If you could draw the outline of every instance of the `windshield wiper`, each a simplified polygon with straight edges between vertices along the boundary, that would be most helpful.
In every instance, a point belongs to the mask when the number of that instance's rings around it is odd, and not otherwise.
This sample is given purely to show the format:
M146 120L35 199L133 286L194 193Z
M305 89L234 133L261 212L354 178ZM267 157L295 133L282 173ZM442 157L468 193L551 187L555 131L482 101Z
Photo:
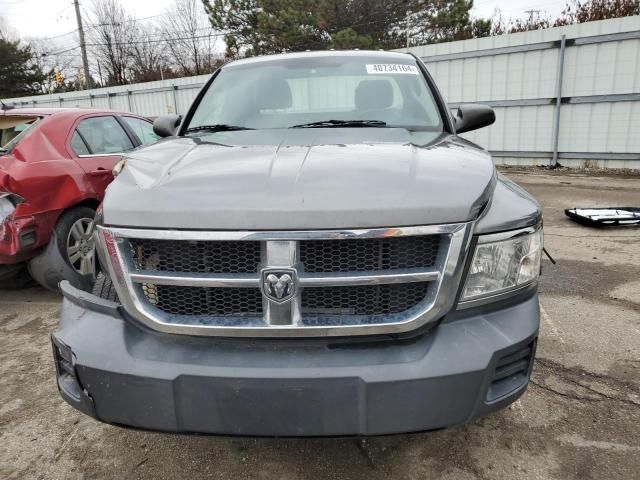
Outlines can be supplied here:
M188 128L185 133L204 131L205 132L235 131L240 130L256 130L248 127L225 124L213 124L211 125L203 125L195 127Z
M324 121L321 121L295 125L289 128L326 128L349 127L382 127L386 126L386 122L379 120L328 120Z

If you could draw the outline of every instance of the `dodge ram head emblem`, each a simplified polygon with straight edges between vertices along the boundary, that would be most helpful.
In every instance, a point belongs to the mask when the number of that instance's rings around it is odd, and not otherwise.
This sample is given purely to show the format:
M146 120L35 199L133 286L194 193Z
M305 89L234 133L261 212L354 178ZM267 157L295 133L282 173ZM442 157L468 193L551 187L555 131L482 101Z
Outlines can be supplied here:
M267 298L273 302L279 303L283 303L292 299L296 292L298 280L295 269L289 268L265 268L262 272L262 294Z
M261 276L262 280L262 293L268 299L277 303L283 303L290 300L295 295L297 283L296 271L292 269L264 269Z

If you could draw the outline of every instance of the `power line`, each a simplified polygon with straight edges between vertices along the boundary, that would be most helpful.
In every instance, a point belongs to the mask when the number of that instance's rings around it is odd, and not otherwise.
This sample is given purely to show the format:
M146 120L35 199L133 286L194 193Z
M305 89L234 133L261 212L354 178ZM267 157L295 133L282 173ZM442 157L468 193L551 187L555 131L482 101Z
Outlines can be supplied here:
M52 36L42 37L35 37L36 40L50 40L58 38L77 33L78 29L77 28L70 31L58 34ZM124 23L130 23L138 21L143 21L151 19L165 16L164 12L163 14L159 14L145 17L127 19L120 22L117 22L117 24ZM111 25L115 25L116 23L102 23L97 24L87 23L83 23L84 29L92 29L96 28L100 26ZM196 30L202 30L210 27L203 27ZM23 2L21 0L17 0L15 4ZM0 4L5 3L3 0L0 0Z
M43 37L35 37L39 40L49 40L58 38L72 34L77 33L78 29L77 28L70 31L63 33L51 36ZM135 18L121 21L117 23L130 23L136 21L142 21L153 18L157 18L165 15L163 13L158 15L149 16L147 17ZM96 28L99 26L110 25L114 25L110 23L103 24L99 24L83 23L84 27L89 28ZM3 0L0 0L1 4Z
M101 42L86 43L86 47L95 46L121 46L132 45L149 44L162 43L170 41L191 40L210 38L217 38L228 34L230 32L220 32L218 33L212 33L207 35L203 35L179 37L174 37L172 36L167 38L146 40L123 41L107 43ZM47 55L59 55L80 48L79 44L74 46L60 51L47 53Z
M223 36L228 34L230 32L221 32L219 33L213 33L206 35L191 36L181 37L174 37L172 36L168 38L147 40L115 42L107 43L98 42L94 43L87 43L87 46L114 46L133 45L140 44L163 43L168 41L185 40L191 40L216 37L215 38Z
M526 11L522 9L523 7L500 8L498 0L489 0L483 3L479 2L474 2L474 8L477 8L479 4L488 5L493 2L495 6L501 13L517 12L526 13ZM558 5L558 0L550 0L552 1L529 3L525 6L529 9L535 9L547 12L547 10L543 8L552 5ZM563 7L564 10L564 4Z
M111 22L95 24L87 24L87 26L93 27L109 25L116 25L124 23L130 23L138 21L143 21L155 18L162 17L166 15L166 13L162 13L164 14L159 14L145 17L141 17L139 18L135 17L117 22L115 22L111 23Z
M165 37L166 40L169 40L173 39L172 35L179 34L194 34L201 31L216 31L210 26L206 27L202 27L190 30L163 31L159 31L149 32L150 33L145 32L145 37L150 38L161 37Z
M49 52L45 54L49 56L54 55L60 55L77 49L81 47L79 45L75 45L75 46L59 51L55 52Z
M74 30L60 34L54 35L55 36L43 37L36 37L37 40L50 40L58 38L72 34L77 33L77 31L79 30L75 29Z

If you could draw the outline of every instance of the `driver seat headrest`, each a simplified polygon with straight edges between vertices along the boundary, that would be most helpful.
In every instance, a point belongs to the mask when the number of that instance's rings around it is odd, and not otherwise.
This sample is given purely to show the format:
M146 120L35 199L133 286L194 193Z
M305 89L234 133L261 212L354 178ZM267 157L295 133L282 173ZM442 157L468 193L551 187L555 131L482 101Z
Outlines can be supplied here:
M391 83L387 80L363 80L357 86L355 94L355 105L357 109L364 109L368 110L375 109L385 109L390 107L393 103L393 89Z
M259 110L271 110L286 109L292 107L292 93L288 83L285 79L282 78L269 80L264 82L261 87L257 88L255 92L255 99L256 105Z

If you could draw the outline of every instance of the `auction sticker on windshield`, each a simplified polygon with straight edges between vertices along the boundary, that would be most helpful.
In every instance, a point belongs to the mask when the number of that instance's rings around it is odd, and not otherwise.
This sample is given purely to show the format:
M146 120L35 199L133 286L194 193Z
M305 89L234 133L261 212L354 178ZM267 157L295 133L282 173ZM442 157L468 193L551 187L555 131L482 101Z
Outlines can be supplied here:
M413 74L418 75L419 73L418 69L415 65L397 64L366 64L367 74Z

